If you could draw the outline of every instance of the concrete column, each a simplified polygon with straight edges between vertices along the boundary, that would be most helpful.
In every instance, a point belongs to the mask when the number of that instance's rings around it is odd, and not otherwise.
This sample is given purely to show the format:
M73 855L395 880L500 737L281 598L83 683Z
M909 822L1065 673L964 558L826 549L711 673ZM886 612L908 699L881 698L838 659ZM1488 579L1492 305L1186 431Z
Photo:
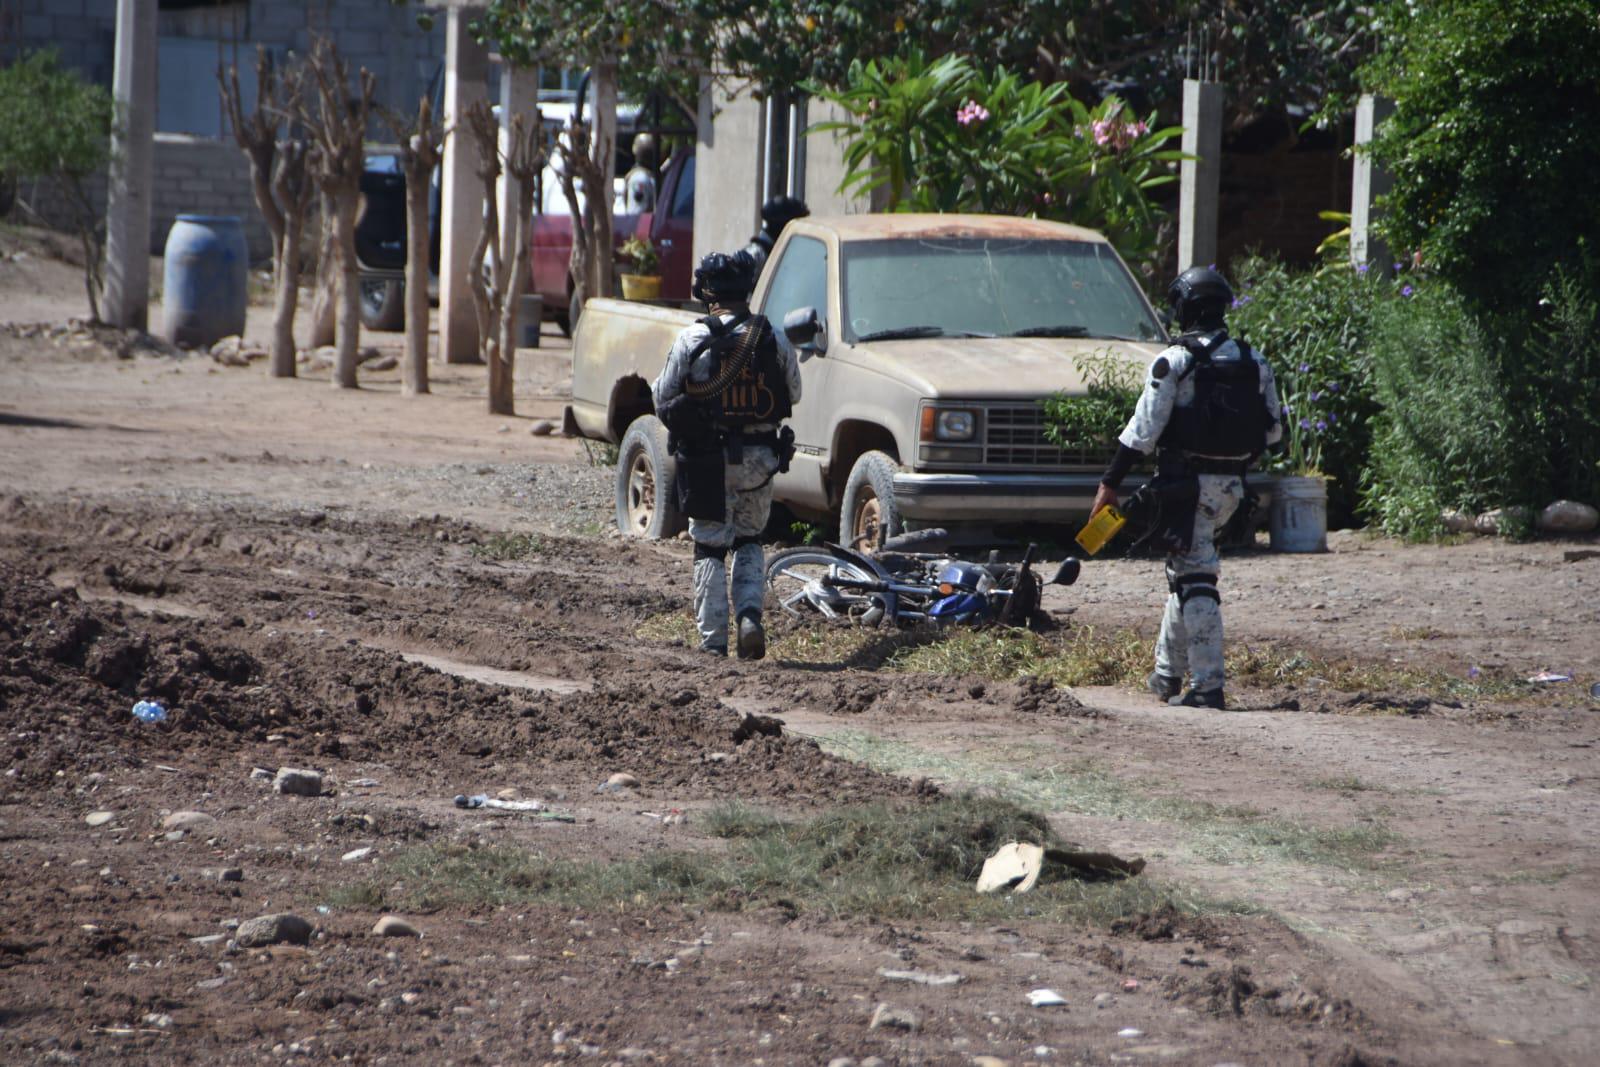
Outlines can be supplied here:
M738 95L730 95L709 78L702 78L699 101L693 254L695 263L712 251L730 252L744 247L759 226L762 143L761 104L742 86L735 86Z
M445 363L480 363L476 317L470 293L470 272L480 267L470 261L483 213L482 191L475 170L474 148L461 120L467 106L486 97L487 50L472 39L468 27L472 12L453 7L447 13L445 73L444 124L452 132L447 138L441 168L441 223L439 332L440 348Z
M500 148L503 158L510 152L509 132L511 116L521 115L525 123L532 124L537 108L537 69L516 67L506 63L501 68L500 87ZM513 238L514 206L517 196L517 182L504 170L499 183L497 205L500 228L500 246L508 261L516 250L510 245Z
M108 188L106 260L100 311L107 322L122 328L148 328L149 258L152 250L151 227L153 140L157 94L157 0L117 0L113 96L121 122L113 128Z
M1179 272L1195 265L1208 265L1216 261L1218 248L1218 209L1221 163L1221 140L1223 113L1223 87L1219 84L1185 78L1183 85L1182 123L1184 129L1181 145L1183 153L1194 158L1181 163L1178 251Z
M1356 112L1350 238L1350 257L1354 265L1387 261L1390 255L1388 248L1373 232L1373 204L1376 198L1387 193L1392 185L1391 176L1373 162L1367 148L1373 138L1376 127L1394 112L1394 101L1364 93L1359 99Z

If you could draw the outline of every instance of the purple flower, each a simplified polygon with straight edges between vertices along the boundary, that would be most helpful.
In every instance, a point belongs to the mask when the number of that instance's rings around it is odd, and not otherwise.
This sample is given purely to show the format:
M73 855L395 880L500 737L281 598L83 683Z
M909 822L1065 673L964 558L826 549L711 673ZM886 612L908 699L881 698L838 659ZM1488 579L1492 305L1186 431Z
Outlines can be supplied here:
M1326 431L1328 427L1327 421L1319 419L1315 424L1316 429L1319 431Z
M1309 396L1309 400L1314 403L1320 399L1321 393L1317 391L1312 391Z
M1253 300L1252 296L1247 294L1236 298L1232 302L1232 308L1238 308L1244 306Z
M1336 419L1335 413L1330 412L1326 414L1325 419L1328 424L1332 424Z
M1300 373L1309 373L1310 369L1311 369L1309 363L1303 363L1300 364L1298 369Z
M1471 679L1477 679L1481 673L1480 669L1475 665L1469 666L1468 677Z
M1282 404L1282 409L1285 414L1292 414L1293 410L1292 405L1286 402Z
M1328 382L1326 386L1327 390L1331 392L1337 393L1340 389L1338 382Z
M1402 271L1404 264L1400 262L1396 262L1392 264L1392 269L1396 272Z
M1405 285L1401 291L1401 295L1408 298L1414 294L1415 290L1411 285Z
M1299 421L1299 427L1302 429L1310 429L1312 425L1309 419L1301 418Z
M1359 274L1365 274L1369 271L1370 265L1366 263L1357 265L1356 269Z

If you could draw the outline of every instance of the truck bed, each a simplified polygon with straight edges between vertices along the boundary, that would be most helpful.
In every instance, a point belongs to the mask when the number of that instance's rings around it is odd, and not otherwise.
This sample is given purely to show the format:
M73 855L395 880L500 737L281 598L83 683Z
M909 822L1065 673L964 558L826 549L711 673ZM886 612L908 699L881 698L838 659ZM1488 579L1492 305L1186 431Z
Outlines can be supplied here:
M582 436L616 442L632 417L619 419L619 408L639 405L641 387L646 411L651 410L647 391L664 366L666 355L680 332L701 317L693 311L615 299L592 299L585 305L572 341L573 373L571 419Z

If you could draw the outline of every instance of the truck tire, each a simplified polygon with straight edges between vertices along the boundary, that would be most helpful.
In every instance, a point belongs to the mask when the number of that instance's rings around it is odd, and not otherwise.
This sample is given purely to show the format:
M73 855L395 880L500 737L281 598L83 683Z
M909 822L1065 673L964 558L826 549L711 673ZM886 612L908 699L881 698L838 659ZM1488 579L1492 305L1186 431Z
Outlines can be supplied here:
M632 422L624 435L619 448L615 484L616 522L622 535L660 540L673 537L687 526L678 510L674 491L675 461L667 449L667 430L654 415L645 415Z
M863 551L873 551L881 547L886 540L904 532L904 525L893 496L893 477L898 465L891 456L880 451L868 451L857 459L846 482L841 505L840 526L840 544Z
M405 315L404 299L405 289L403 280L368 277L361 277L359 282L360 294L360 315L362 326L370 330L390 332L403 330Z

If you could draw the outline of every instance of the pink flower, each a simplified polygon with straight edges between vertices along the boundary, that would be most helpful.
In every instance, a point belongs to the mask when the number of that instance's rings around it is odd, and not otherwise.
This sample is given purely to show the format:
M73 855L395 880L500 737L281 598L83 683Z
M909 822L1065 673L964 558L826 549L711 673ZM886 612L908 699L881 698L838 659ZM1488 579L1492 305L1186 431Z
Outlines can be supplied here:
M990 117L990 112L975 101L969 99L957 110L956 117L958 124L965 127L975 123L982 123Z

